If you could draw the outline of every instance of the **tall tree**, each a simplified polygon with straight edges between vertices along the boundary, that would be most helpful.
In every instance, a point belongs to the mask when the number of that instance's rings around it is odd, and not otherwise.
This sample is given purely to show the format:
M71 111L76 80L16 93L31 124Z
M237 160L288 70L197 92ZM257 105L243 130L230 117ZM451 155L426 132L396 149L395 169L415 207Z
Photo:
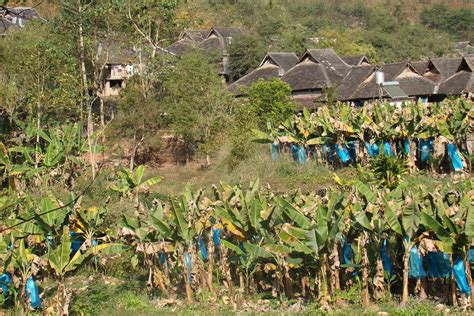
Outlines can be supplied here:
M210 155L224 134L231 116L233 98L224 88L222 80L216 73L214 67L210 65L206 57L198 53L192 53L186 55L178 61L164 83L165 98L164 102L169 113L172 127L176 134L180 136L187 143L188 154L193 152L196 147L206 156L207 163L210 164Z

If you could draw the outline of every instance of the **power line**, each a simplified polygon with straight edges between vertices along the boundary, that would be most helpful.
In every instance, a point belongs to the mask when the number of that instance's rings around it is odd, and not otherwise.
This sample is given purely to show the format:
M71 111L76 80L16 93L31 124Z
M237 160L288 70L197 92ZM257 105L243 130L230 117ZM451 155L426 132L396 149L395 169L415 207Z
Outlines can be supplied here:
M71 205L73 205L91 188L97 179L100 174L101 170L104 165L103 163L98 170L98 171L95 178L82 190L78 196L66 204L62 206L46 211L42 213L38 213L31 217L27 219L20 221L20 222L6 228L0 230L0 234L6 231L26 223L44 215L46 215L53 212L61 210Z

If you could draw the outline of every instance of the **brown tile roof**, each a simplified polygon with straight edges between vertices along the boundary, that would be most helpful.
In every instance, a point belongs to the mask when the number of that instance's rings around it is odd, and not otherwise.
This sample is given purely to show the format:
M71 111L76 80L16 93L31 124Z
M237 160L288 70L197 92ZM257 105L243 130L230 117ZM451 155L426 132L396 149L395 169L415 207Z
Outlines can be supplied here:
M352 96L362 82L363 82L375 71L375 67L371 65L365 65L361 66L354 67L340 83L337 87L336 92L336 98L341 101L350 100Z
M283 75L282 80L286 82L291 86L293 91L303 90L307 90L322 89L333 86L328 76L324 67L320 64L316 62L308 60L309 61L303 61L294 66Z
M436 68L440 74L441 78L441 80L444 80L450 77L457 72L462 61L462 57L456 58L443 57L439 58L435 58L431 59L431 61Z
M231 92L237 95L242 95L243 93L242 88L250 87L254 83L261 79L263 80L267 80L271 78L279 76L279 67L271 64L267 64L257 68L243 77L231 84L228 88Z
M186 29L180 33L178 37L178 41L183 39L187 39L197 43L205 39L207 36L209 32L210 31L204 30L200 30Z
M427 60L423 60L421 61L413 61L409 63L416 69L416 70L419 74L424 75L424 74L428 69L429 61Z
M191 50L196 47L196 43L186 38L182 38L184 39L179 40L176 42L167 47L166 50L176 55L180 56Z
M335 85L346 76L349 71L350 71L351 67L342 60L336 53L333 49L328 48L324 49L308 49L302 57L303 60L309 56L315 61L323 66L326 70L327 75L332 84Z
M410 96L422 96L434 94L436 84L432 81L420 75L410 63L404 62L397 63L387 64L380 69L384 72L385 81L398 81L400 84L400 88ZM379 87L375 81L375 71L363 82L359 86L354 93L350 96L350 100L365 99L373 99L379 97ZM382 96L387 97L388 95L384 92Z
M436 85L436 83L424 77L419 74L414 72L408 67L400 74L394 79L399 82L401 88L407 95L412 96L425 96L434 94Z
M268 52L264 59L262 61L260 65L262 65L269 60L271 61L278 66L285 72L287 71L297 64L298 60L298 56L294 53L278 52Z
M445 80L441 83L439 87L438 94L447 95L457 95L461 94L465 92L474 92L474 77L473 72L465 71L463 70L453 75L449 78Z
M357 55L355 56L342 56L341 59L347 64L351 66L360 66L366 64L370 64L370 62L368 58L364 55Z
M223 38L234 37L238 35L242 34L242 30L238 28L232 27L213 27L209 32L207 36L209 38L210 35L214 33L218 36L222 37Z
M206 39L198 44L199 45L197 46L206 51L221 51L225 48L224 45L223 41L218 37L210 37Z

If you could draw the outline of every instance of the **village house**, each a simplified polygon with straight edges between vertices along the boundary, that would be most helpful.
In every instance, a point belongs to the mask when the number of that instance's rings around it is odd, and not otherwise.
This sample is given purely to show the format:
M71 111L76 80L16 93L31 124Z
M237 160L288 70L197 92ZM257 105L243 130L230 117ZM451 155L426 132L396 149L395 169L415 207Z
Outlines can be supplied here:
M248 87L260 79L267 80L276 77L281 77L290 69L297 64L298 58L295 53L275 52L268 52L257 68L233 83L229 86L229 90L238 96L243 95L243 89Z
M317 102L325 102L329 92L336 101L348 101L358 105L375 100L383 99L395 104L399 104L404 101L411 100L426 102L436 102L441 101L448 96L455 95L472 96L474 81L473 75L474 63L474 55L466 55L462 57L443 57L420 61L390 63L379 67L373 66L365 55L340 57L331 49L308 49L291 69L283 69L277 65L271 55L277 55L277 53L269 53L258 67L229 86L229 90L237 96L242 95L241 88L248 87L259 79L266 80L273 77L280 77L292 87L292 99L309 108L314 108ZM384 79L378 83L377 74L382 75Z
M242 32L240 29L232 27L213 27L209 32L206 37L203 41L199 43L198 47L204 51L207 54L213 57L214 62L219 66L219 75L222 76L225 82L229 83L231 79L229 67L229 55L227 50L228 46L232 43L233 38L242 34Z
M0 7L0 35L5 35L10 27L16 27L23 28L27 22L37 19L44 20L40 16L36 9L31 7L22 7L24 6L12 7L7 6L3 7Z
M299 60L298 64L289 70L283 75L282 80L288 83L292 89L292 98L297 102L301 103L310 108L315 106L314 102L320 99L324 96L324 91L330 88L335 88L339 83L350 71L352 67L345 62L337 55L333 49L308 49Z
M100 97L111 97L118 96L120 92L126 85L126 80L139 71L139 68L141 51L133 47L122 44L120 41L111 41L104 44L101 54L104 61L103 86L103 90Z

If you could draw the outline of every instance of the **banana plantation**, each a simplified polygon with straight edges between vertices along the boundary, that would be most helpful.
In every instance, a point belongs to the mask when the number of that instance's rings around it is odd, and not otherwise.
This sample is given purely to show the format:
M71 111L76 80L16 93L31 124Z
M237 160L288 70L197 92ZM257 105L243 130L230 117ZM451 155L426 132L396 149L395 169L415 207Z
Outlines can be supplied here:
M300 301L304 304L315 304L320 310L329 310L343 304L352 304L364 308L390 299L405 307L412 298L424 299L436 297L441 303L465 310L471 309L472 276L470 267L474 254L470 248L474 233L474 190L471 177L465 173L437 181L435 187L404 181L402 173L396 172L397 180L393 181L383 169L386 163L399 164L398 158L406 165L406 174L416 171L419 152L412 146L432 138L434 149L428 167L442 169L442 159L437 157L438 146L452 159L453 152L462 157L463 170L467 169L466 138L472 132L473 112L472 102L460 99L447 101L439 105L406 104L400 108L384 105L354 109L346 104L331 110L325 106L311 114L305 111L266 133L256 132L258 141L292 142L308 151L309 159L327 160L324 150L342 151L349 142L357 141L357 166L381 176L375 183L359 177L346 180L334 173L333 186L311 191L279 192L257 179L248 184L219 182L211 187L199 189L186 186L181 194L161 195L160 188L164 179L145 170L143 165L130 169L104 164L89 164L84 157L106 150L98 145L101 134L85 136L80 123L70 123L46 129L39 128L36 122L15 122L16 130L0 146L0 172L2 183L0 199L0 310L60 314L69 314L79 294L73 284L83 270L106 274L112 261L122 257L125 271L142 271L144 278L139 279L149 298L181 300L190 305L200 302L224 302L237 311L247 297L258 295L279 303ZM361 149L374 145L389 154L372 156ZM340 165L348 164L338 155Z
M333 107L322 106L313 113L305 110L275 127L269 124L267 131L255 130L255 141L272 144L272 158L277 159L278 154L285 150L291 153L295 162L304 163L308 158L338 166L354 165L360 163L364 164L379 154L404 157L410 169L427 168L444 172L470 170L469 151L466 141L471 134L474 109L472 101L460 99L447 99L440 103L425 104L408 102L398 106L377 103L357 108L348 104L338 104Z

